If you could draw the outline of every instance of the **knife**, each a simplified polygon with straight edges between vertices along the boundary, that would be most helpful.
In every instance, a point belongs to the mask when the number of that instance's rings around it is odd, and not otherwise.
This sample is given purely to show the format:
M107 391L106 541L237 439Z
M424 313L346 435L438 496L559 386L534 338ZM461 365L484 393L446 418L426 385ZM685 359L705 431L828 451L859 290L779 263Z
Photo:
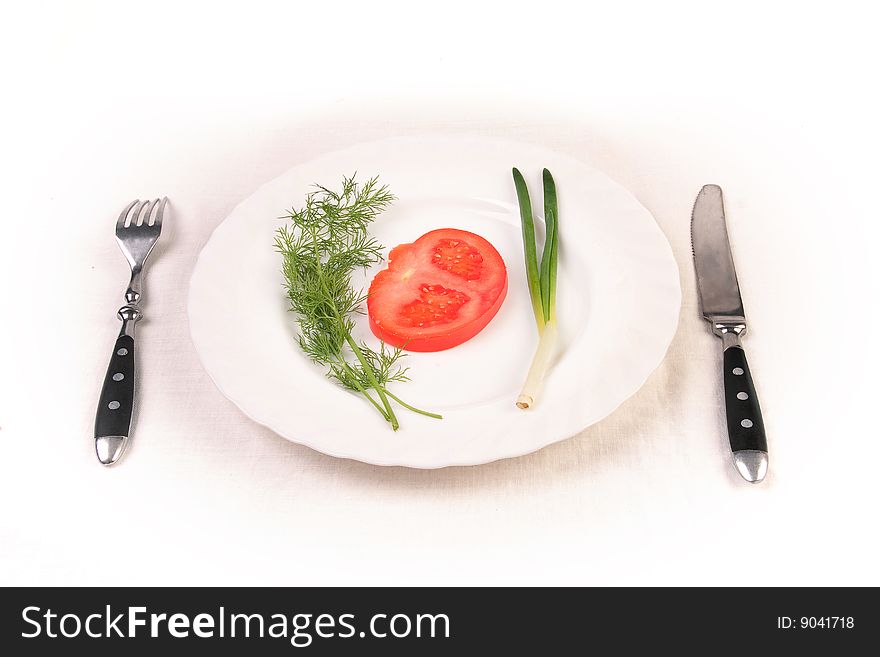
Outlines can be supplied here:
M722 339L723 359L723 375L728 436L735 467L743 478L752 483L758 483L764 479L768 468L768 455L765 431L757 396L741 340L746 330L746 320L728 237L721 188L712 184L703 186L696 199L692 212L691 235L698 293L702 315L711 324L713 333Z

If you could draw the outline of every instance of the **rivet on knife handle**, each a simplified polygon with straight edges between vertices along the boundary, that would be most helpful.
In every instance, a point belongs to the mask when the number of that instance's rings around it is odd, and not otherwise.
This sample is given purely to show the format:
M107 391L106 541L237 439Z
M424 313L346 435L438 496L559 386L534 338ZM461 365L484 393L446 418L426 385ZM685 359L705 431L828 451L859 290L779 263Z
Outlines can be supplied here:
M745 353L740 344L726 346L723 353L723 372L726 413L729 440L735 466L743 478L754 483L760 482L766 475L768 464L766 435L758 398Z

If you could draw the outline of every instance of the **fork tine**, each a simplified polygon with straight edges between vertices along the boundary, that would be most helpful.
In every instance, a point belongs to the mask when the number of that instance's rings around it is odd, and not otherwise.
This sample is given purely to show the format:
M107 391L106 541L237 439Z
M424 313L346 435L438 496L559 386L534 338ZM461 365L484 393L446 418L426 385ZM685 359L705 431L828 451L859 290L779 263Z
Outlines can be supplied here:
M139 203L138 198L129 204L122 212L119 217L117 223L117 228L124 228L126 220L131 210L135 205Z
M135 227L136 226L143 208L147 205L148 201L144 201L138 203L130 215L127 228Z
M163 213L168 200L167 197L163 197L161 200L158 211L155 216L151 225L154 225L161 229L162 223Z
M147 201L145 204L145 209L143 213L139 218L137 226L145 225L149 225L151 218L152 213L155 207L159 200L157 199L151 201Z
M137 217L137 227L147 223L152 209L152 205L155 201L146 200L142 209L142 210Z

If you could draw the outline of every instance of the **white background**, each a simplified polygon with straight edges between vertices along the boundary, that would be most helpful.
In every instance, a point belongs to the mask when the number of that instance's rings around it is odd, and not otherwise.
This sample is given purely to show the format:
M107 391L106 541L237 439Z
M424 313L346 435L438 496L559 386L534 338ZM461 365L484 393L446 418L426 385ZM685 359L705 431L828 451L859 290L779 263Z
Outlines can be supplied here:
M878 148L875 22L854 3L838 2L821 11L806 3L375 2L245 3L20 3L4 12L0 35L4 99L0 108L0 309L0 584L879 584L877 519L877 212ZM589 161L623 184L658 218L679 262L684 300L679 330L664 364L617 413L573 439L525 457L477 467L424 472L339 461L285 441L245 419L207 380L187 336L186 287L197 252L233 206L262 183L327 148L388 135L439 131L498 135L541 144ZM732 470L723 429L718 345L697 313L687 225L694 195L707 181L722 184L751 332L745 340L764 411L771 452L771 474L761 486L747 486ZM114 318L128 274L111 234L115 217L129 199L166 194L173 206L148 272L146 319L140 326L141 404L133 448L118 468L98 466L91 441L94 407L118 324Z

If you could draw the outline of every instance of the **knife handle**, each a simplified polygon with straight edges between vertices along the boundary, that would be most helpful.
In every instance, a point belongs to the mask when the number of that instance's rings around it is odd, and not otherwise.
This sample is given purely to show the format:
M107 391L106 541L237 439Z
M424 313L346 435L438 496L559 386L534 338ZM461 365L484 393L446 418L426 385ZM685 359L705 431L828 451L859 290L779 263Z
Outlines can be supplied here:
M135 352L134 325L141 315L135 306L125 306L118 312L123 322L122 329L115 343L100 395L95 422L95 439L97 455L100 462L106 465L111 465L121 457L128 441L134 408L135 390Z
M747 450L767 453L767 444L764 425L757 395L744 350L741 345L727 347L723 354L725 399L728 433L731 449L734 453Z

